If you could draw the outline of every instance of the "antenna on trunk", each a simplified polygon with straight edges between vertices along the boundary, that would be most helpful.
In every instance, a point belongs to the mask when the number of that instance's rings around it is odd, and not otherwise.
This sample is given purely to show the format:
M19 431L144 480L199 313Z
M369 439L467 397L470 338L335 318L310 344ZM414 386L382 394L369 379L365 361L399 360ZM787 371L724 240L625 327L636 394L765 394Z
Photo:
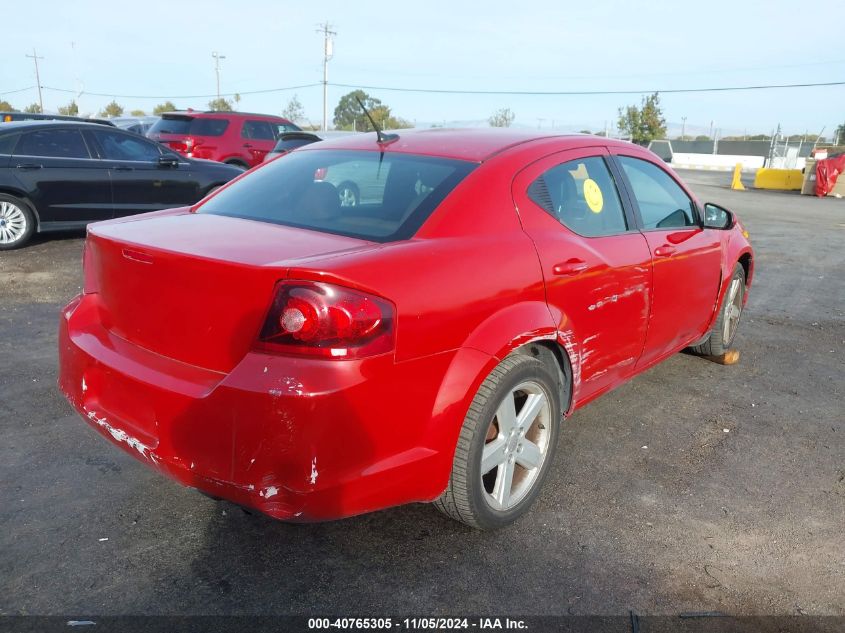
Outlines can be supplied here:
M386 144L399 139L399 135L394 133L390 134L385 134L376 123L370 113L364 105L360 98L356 95L356 99L375 130L377 134L377 142L380 144Z

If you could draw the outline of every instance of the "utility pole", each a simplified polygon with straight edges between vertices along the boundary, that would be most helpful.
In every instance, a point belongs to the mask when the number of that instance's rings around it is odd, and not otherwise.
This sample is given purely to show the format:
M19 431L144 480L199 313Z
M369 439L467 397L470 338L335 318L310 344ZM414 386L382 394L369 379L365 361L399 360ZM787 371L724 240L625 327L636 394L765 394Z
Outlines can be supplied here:
M686 140L685 128L686 124L687 117L683 116L682 118L681 116L682 122L682 131L681 140Z
M332 25L327 22L319 25L318 33L323 33L324 37L323 83L323 113L322 130L326 132L328 123L327 87L328 83L328 63L333 57L333 38L337 33L331 29Z
M221 97L220 90L220 70L219 63L220 59L225 59L226 57L220 54L216 51L212 51L212 57L214 58L215 62L216 84L217 100L218 105Z
M33 55L24 55L27 57L33 59L35 66L36 77L38 92L39 104L40 110L43 114L44 111L40 78L38 63L38 59L45 59L42 57L38 57L35 48L33 48Z
M714 122L715 121L711 120L710 127L710 132L709 136L711 140L714 138Z

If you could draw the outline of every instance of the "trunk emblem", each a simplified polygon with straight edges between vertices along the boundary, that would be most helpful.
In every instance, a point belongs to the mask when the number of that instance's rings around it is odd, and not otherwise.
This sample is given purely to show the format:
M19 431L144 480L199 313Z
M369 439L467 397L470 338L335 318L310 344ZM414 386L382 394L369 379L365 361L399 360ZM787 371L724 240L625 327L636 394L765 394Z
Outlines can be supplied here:
M124 257L130 260L146 264L153 264L153 259L151 255L139 251L128 249L123 249L122 253Z

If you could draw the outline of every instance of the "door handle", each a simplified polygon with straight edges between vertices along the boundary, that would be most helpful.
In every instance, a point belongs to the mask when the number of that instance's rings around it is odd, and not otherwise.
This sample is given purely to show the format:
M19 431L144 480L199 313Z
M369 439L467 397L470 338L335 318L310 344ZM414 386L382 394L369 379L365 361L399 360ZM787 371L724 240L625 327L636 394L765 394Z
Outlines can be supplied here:
M246 143L242 146L246 148L251 148L252 146L251 144L247 143Z
M666 244L656 248L653 254L658 257L668 257L672 255L676 252L676 247Z
M584 260L576 258L571 258L565 262L554 265L552 271L554 275L563 276L573 276L581 273L587 270L589 266Z
M118 171L130 171L134 170L134 168L129 166L117 165L112 168L113 170Z
M29 170L40 169L44 166L40 164L17 164L16 168L24 170Z

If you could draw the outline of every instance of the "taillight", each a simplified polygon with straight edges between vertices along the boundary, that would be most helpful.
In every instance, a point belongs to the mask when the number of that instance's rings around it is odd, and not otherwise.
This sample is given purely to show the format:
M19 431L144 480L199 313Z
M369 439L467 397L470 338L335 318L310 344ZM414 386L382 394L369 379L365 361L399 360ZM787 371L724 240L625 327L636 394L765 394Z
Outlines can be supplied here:
M279 283L276 288L276 294L256 343L257 350L275 353L316 356L331 358L359 358L392 351L394 344L395 308L389 301L363 292L327 283L296 281Z

